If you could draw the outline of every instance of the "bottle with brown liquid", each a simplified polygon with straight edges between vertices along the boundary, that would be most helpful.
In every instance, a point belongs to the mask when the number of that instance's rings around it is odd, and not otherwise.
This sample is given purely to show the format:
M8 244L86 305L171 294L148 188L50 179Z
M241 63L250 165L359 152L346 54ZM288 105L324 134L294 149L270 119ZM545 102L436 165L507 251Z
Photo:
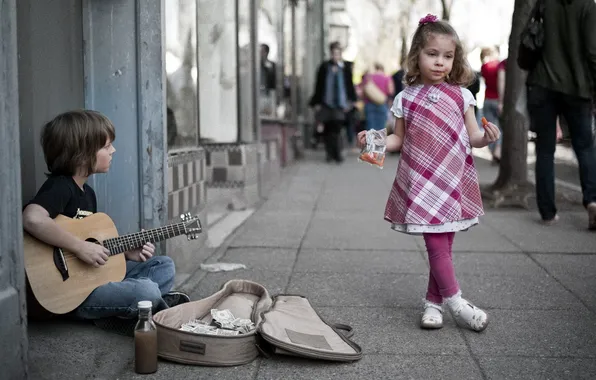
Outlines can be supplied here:
M139 318L134 330L135 348L135 372L141 374L149 374L157 371L157 332L156 327L152 319L152 301L139 301L138 306Z

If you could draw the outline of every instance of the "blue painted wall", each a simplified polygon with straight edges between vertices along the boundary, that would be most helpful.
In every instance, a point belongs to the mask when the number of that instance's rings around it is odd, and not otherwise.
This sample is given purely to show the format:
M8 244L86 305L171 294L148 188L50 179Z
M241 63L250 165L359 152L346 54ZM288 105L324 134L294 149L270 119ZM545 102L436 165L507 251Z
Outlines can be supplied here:
M120 234L138 231L140 227L139 166L139 148L137 94L136 1L126 0L100 1L89 0L83 2L84 79L85 107L97 110L107 115L115 125L116 130L115 153L109 174L92 176L91 184L97 193L99 210L105 212L115 220Z

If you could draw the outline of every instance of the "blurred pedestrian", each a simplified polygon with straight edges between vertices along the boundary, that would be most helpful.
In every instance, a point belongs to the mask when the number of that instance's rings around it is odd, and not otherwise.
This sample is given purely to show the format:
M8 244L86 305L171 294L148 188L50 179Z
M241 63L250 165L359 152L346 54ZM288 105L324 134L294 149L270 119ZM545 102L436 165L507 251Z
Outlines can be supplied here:
M588 213L588 228L596 231L596 155L592 133L592 102L595 90L594 83L596 76L596 34L594 30L596 23L596 3L592 0L541 0L537 3L543 5L543 23L545 39L538 61L529 71L527 82L527 105L530 117L531 128L536 134L536 195L539 212L543 222L550 225L558 220L557 209L555 203L555 191L554 156L556 144L556 133L557 117L562 116L566 121L574 150L578 160L583 201Z
M357 99L352 78L352 62L342 60L342 49L339 42L332 42L329 47L331 59L322 63L318 69L315 87L315 92L309 103L315 110L317 123L323 124L324 128L323 132L326 151L326 158L327 162L335 161L339 163L343 161L340 145L340 132L346 123L347 113L352 110Z
M472 94L475 100L477 100L477 95L480 91L481 83L480 84L481 73L479 72L474 72L474 78L472 82L467 88ZM478 119L478 109L477 105L474 105L474 111Z
M392 78L385 74L383 66L379 63L374 63L374 72L366 75L363 79L363 100L365 104L366 129L380 130L385 128L388 118L388 108L387 104L389 97L395 92Z
M400 63L400 69L392 75L392 78L394 86L394 93L390 96L394 97L404 89L404 85L403 80L405 75L406 59L404 56Z
M499 50L495 47L486 47L481 50L481 59L482 63L481 70L481 74L484 79L485 85L485 94L483 110L483 116L489 121L498 126L500 125L499 120L499 103L498 80L498 71L501 63L499 59ZM492 156L494 162L499 162L501 158L501 139L489 146Z

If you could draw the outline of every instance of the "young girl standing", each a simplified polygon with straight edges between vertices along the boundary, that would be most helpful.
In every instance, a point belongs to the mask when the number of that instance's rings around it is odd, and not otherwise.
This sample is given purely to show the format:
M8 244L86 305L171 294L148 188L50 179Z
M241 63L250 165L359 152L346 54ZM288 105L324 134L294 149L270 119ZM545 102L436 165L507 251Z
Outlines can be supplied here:
M472 154L472 147L481 148L499 139L499 128L490 123L481 131L476 121L474 110L475 101L472 94L464 88L473 78L473 73L465 57L461 43L455 31L447 22L438 20L435 16L429 15L421 19L415 33L407 59L406 88L396 96L391 110L396 117L394 133L386 138L387 151L401 151L401 157L395 180L386 206L385 219L390 222L394 230L410 234L422 234L427 248L430 266L429 280L421 323L422 328L441 328L443 324L443 304L450 309L458 324L476 331L483 331L488 323L487 314L463 298L455 275L452 259L452 246L455 232L465 230L477 224L483 210L477 175ZM365 143L365 132L361 132L358 137L361 145Z

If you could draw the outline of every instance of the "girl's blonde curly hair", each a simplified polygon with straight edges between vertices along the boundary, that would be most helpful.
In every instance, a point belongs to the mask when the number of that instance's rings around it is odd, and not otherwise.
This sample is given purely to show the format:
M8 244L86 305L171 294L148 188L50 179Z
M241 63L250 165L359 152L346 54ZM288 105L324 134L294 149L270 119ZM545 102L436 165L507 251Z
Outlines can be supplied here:
M430 38L434 35L446 35L452 37L456 47L452 69L450 73L445 79L446 83L466 87L474 81L475 75L471 67L464 54L463 46L456 31L448 22L442 20L438 20L434 22L430 22L419 25L413 37L411 47L408 54L406 62L406 73L404 77L404 84L409 85L413 85L422 83L421 73L418 64L419 55Z

